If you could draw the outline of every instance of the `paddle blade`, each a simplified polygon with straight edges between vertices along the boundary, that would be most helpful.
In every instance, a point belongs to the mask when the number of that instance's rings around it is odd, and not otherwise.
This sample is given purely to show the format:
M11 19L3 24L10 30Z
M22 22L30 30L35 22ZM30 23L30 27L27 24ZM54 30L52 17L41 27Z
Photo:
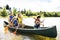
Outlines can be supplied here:
M8 27L5 27L4 30L5 35L8 31Z
M9 23L5 21L4 22L7 26Z
M13 34L16 34L16 31L14 31Z

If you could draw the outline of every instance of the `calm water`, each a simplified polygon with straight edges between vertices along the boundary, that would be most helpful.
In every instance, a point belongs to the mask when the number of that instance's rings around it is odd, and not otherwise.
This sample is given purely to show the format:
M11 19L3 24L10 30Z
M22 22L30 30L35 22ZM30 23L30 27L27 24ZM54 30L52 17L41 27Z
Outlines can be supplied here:
M45 18L41 19L41 20L45 19L44 24L45 26L43 27L48 27L49 26L50 27L54 25L58 26L57 27L58 34L56 38L42 37L44 36L36 35L30 35L26 36L22 35L16 35L12 33L9 32L9 30L7 34L4 33L3 21L6 20L7 22L7 18L0 18L0 40L60 40L60 33L59 35L60 31L60 17L56 17L54 18ZM33 26L34 25L33 21L34 22L33 18L27 18L23 20L23 22L24 24ZM42 27L42 26L41 25L41 27Z

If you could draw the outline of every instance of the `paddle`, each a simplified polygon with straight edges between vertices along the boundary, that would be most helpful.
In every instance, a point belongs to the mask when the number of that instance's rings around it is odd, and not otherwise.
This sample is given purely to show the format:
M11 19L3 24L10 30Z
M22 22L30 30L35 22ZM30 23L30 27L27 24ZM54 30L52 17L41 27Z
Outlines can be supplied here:
M40 24L43 23L45 19L39 24L43 25L44 28L44 24Z
M4 22L7 26L9 23L5 21Z
M4 20L5 26L5 30L4 28L5 35L8 31L8 25L9 23L5 21Z

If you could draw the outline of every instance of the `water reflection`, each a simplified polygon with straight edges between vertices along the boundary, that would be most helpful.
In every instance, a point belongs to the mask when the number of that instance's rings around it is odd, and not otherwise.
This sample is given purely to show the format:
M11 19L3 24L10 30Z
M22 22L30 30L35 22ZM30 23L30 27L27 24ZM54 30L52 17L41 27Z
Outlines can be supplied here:
M22 35L16 35L12 33L8 32L9 33L2 33L0 36L0 40L23 40L23 39Z
M5 40L56 40L56 38L51 38L38 35L26 35L28 36L24 35L26 36L22 35L17 35L10 33L12 34L8 34L4 36L6 37Z
M19 35L14 34L9 31L7 33L3 33L0 39L1 40L56 40L56 38L52 38L46 37L39 35L23 35L19 34Z
M52 38L46 37L39 35L34 35L32 36L36 39L34 40L56 40L56 38Z

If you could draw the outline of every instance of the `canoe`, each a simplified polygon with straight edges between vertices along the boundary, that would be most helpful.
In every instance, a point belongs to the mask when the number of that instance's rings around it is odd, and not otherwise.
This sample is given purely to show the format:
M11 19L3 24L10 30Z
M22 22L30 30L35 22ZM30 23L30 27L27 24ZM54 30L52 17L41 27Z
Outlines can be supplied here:
M40 35L48 37L55 38L57 37L57 31L56 26L48 27L41 27L37 29L33 28L35 27L25 25L25 28L18 28L17 31L17 33L22 34L27 34L32 35L32 34L36 35ZM8 27L9 31L15 32L14 31L17 29L15 27Z

